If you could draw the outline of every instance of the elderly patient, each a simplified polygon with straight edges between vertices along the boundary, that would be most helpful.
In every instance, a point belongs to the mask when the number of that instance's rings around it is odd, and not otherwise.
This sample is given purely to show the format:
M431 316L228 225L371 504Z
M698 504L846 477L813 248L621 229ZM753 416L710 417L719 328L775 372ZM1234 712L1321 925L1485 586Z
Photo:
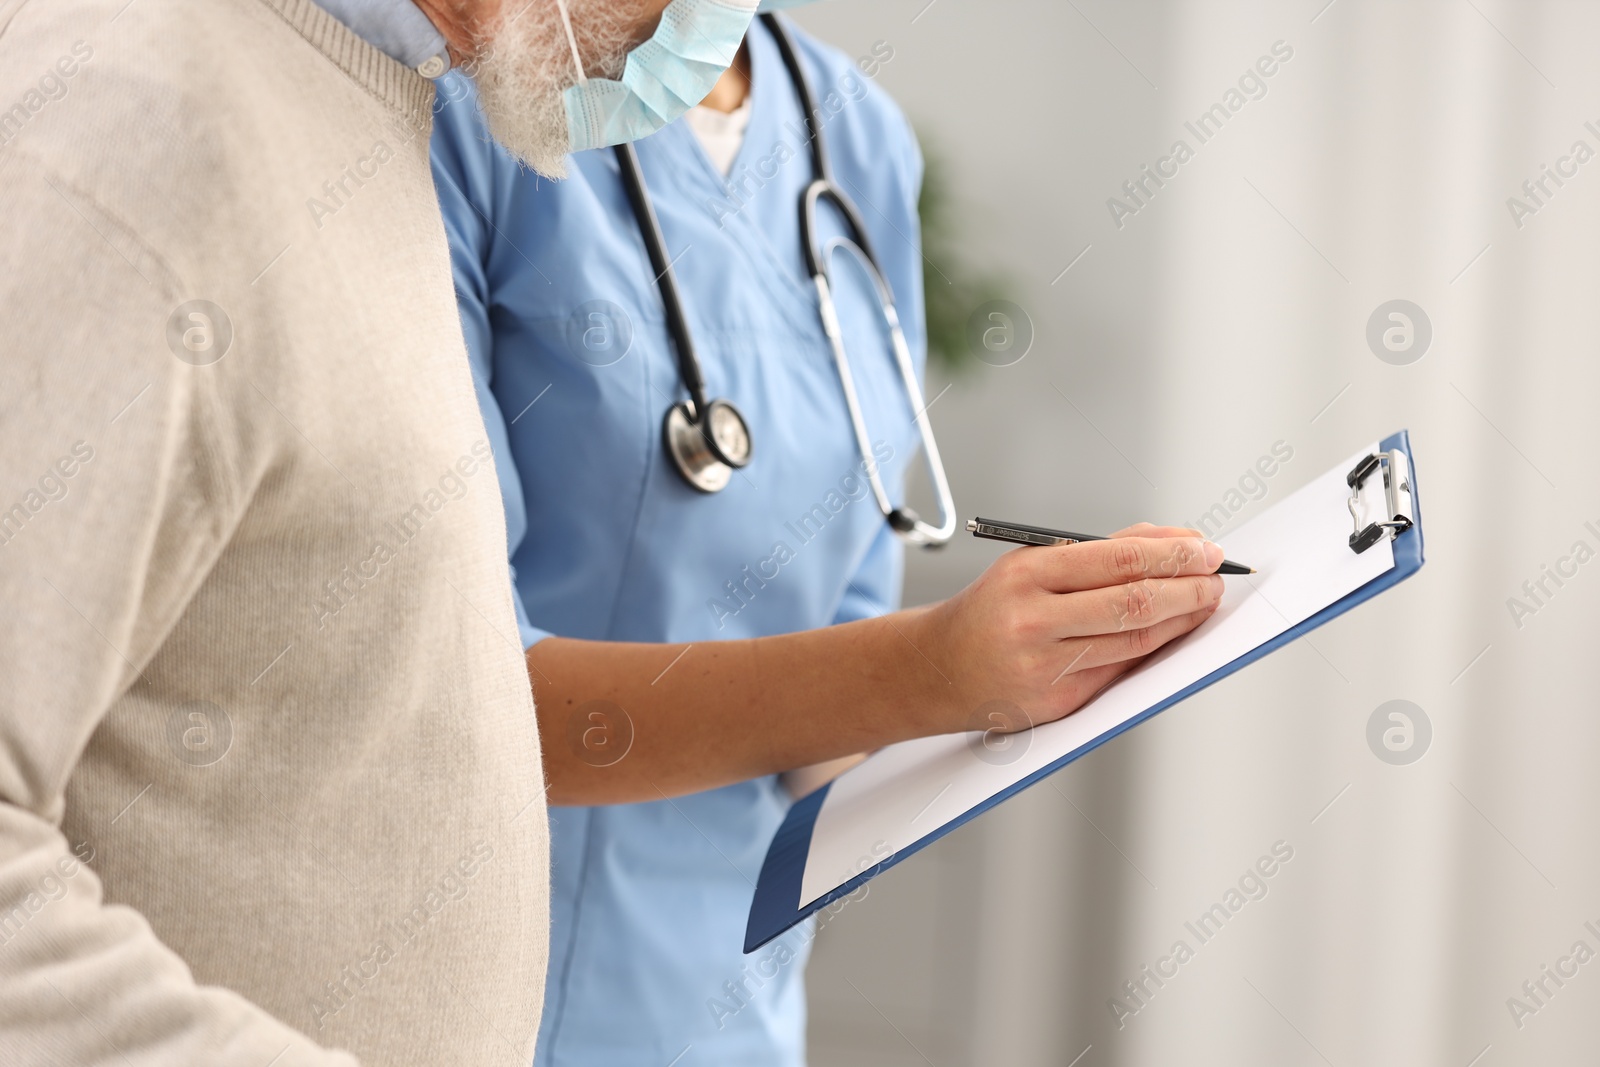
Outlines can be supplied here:
M545 121L575 77L561 20L512 20L495 0L325 0L27 0L0 5L0 246L0 782L0 1064L248 1067L369 1064L441 1067L529 1062L548 952L548 857L539 746L505 570L503 513L461 336L427 154L435 75L470 60L501 140L533 158L565 151L568 130ZM665 0L570 0L570 19L581 50L651 35Z

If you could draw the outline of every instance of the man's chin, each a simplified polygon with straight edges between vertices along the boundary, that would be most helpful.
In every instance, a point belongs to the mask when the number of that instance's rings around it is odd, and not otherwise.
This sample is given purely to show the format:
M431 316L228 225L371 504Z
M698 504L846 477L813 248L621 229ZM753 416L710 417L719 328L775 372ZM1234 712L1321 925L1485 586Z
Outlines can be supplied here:
M555 180L565 179L569 175L568 152L570 141L564 126L558 132L553 129L530 129L527 124L496 115L491 107L485 106L485 117L493 138L522 164L543 177Z
M571 145L564 94L580 78L557 5L549 0L518 3L481 43L472 76L478 87L479 103L492 136L524 165L545 177L559 179L568 176ZM586 54L584 65L594 77L621 77L633 41L634 20L617 0L567 0L572 17L592 58Z
M492 137L523 164L546 178L565 178L568 174L567 158L571 145L563 94L572 82L571 66L559 25L535 18L536 8L503 27L495 38L485 42L470 74L478 89L478 105Z
M548 162L541 164L536 164L518 157L523 163L543 178L555 181L564 180L569 177L570 172L567 162L567 157L563 156L553 162Z
M563 180L569 177L570 171L567 155L546 151L526 152L518 150L514 146L506 145L509 152L524 166L546 179L553 180Z

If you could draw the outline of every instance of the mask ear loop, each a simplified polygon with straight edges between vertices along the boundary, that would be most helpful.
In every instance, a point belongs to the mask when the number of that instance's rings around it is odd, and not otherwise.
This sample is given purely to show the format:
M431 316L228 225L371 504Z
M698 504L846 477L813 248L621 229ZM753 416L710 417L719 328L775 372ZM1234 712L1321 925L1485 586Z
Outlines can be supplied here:
M566 0L555 0L559 11L571 52L577 77L577 84L582 85L588 81L579 52L567 5Z

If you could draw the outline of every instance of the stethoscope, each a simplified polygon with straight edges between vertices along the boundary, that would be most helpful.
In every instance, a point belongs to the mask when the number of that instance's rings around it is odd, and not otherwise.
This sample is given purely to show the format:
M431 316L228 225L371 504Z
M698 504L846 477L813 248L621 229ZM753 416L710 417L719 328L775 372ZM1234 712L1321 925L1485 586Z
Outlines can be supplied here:
M890 288L878 264L857 207L833 179L825 146L817 125L813 94L787 29L775 15L765 13L759 17L775 39L804 113L815 177L804 192L800 207L800 226L805 266L817 292L820 317L831 347L867 480L878 506L892 528L911 543L937 547L951 540L957 523L953 500ZM854 256L874 286L902 382L914 412L940 512L937 527L923 520L909 507L893 505L882 482L861 409L832 295L829 270L834 253L842 251ZM727 487L734 471L749 465L753 453L749 426L739 409L723 398L709 399L661 229L642 176L637 154L629 143L615 149L626 192L641 232L664 304L667 325L675 350L680 377L690 399L671 405L663 421L663 449L689 485L707 494ZM824 199L834 203L854 237L833 237L818 251L813 240L817 203Z

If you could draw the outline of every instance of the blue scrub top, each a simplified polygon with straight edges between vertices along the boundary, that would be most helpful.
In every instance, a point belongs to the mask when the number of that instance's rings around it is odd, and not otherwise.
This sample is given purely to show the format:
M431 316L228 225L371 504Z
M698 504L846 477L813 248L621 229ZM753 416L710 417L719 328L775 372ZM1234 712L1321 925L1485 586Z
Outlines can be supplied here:
M681 121L636 145L677 276L709 392L740 407L753 431L753 460L721 493L705 495L687 486L662 450L662 416L684 396L653 272L609 149L572 156L570 179L555 184L522 170L487 138L464 78L443 80L433 154L467 343L507 509L509 549L525 645L549 635L633 642L699 642L785 633L883 614L899 604L903 551L869 493L836 370L801 257L797 204L812 175L799 103L771 36L758 24L750 31L754 115L727 181ZM551 962L536 1061L542 1067L797 1065L804 1063L804 966L812 931L802 928L748 958L740 952L754 881L789 800L773 777L667 801L591 808L551 808L553 899ZM796 32L839 183L857 202L894 294L920 372L924 343L917 211L922 159L902 113L842 55ZM898 501L918 444L915 423L865 277L844 256L836 260L837 302L870 435L892 498ZM844 233L840 220L823 209L819 237Z

